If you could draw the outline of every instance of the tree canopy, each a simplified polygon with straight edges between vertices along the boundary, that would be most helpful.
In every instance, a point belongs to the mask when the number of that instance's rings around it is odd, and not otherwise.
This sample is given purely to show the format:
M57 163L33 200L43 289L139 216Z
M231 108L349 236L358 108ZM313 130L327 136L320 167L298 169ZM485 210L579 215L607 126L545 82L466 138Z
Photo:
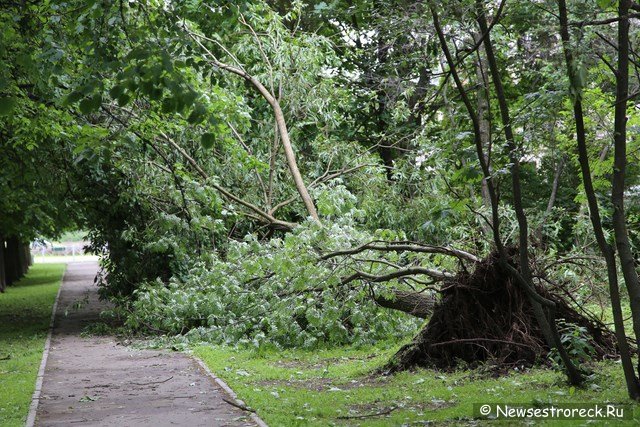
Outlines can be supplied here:
M514 2L477 0L435 1L177 1L71 0L66 2L9 1L0 13L0 240L25 242L78 228L87 230L93 250L103 255L103 295L116 301L131 329L234 344L307 348L352 343L363 344L417 333L422 318L431 319L391 366L456 364L458 359L517 361L537 359L541 352L557 355L573 384L582 382L581 362L565 339L563 326L590 333L595 356L617 351L622 360L630 396L640 398L640 385L630 357L640 343L640 285L636 266L640 215L638 153L639 144L637 27L640 3L628 0ZM455 303L478 309L482 324L450 330L445 308ZM587 312L600 301L611 307L616 328L611 333L602 318ZM621 310L628 305L634 321L626 331ZM531 326L533 336L519 337Z

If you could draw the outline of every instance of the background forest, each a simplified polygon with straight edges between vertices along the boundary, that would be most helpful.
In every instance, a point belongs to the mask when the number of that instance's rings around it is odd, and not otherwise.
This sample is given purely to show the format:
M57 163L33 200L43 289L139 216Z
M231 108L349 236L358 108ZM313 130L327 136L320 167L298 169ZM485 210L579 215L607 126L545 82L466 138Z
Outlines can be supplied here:
M0 289L19 277L25 244L37 237L54 238L66 230L87 229L93 251L102 255L101 295L117 303L115 312L130 333L165 337L173 345L202 342L267 349L322 349L392 342L398 352L377 368L386 373L422 366L441 368L487 365L502 373L534 365L557 366L574 386L583 384L595 359L620 359L629 397L640 399L637 358L640 335L640 286L636 261L640 245L640 140L638 26L640 3L628 0L436 1L143 1L109 0L29 1L4 1L0 17L0 237L7 242L0 264Z

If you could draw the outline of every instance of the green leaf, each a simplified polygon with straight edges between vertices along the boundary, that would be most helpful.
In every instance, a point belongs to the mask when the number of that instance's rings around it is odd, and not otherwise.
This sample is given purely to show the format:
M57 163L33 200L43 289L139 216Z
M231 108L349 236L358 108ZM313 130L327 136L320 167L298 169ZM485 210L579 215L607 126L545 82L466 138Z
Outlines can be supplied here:
M204 133L201 138L201 142L204 148L208 149L212 148L215 142L215 135L212 133Z
M138 88L138 84L136 80L133 77L125 82L126 87L128 90L133 92L134 91Z
M130 101L131 97L128 93L124 93L117 98L117 102L119 106L125 106Z
M165 51L164 50L161 54L161 58L163 67L169 73L173 71L173 66L170 55Z
M81 101L79 106L80 110L83 114L89 114L98 110L102 104L102 95L98 94L88 98L86 98Z
M129 60L136 59L141 60L145 59L149 57L150 53L145 47L137 47L128 54L127 56Z
M94 88L98 85L94 81L91 82L84 85L80 88L80 92L85 95L88 95L94 92Z
M80 111L84 114L90 114L92 111L91 104L92 106L91 100L88 98L84 98L80 103L79 107Z
M64 101L64 105L71 105L77 103L81 98L82 100L83 95L81 92L77 91L73 91L68 95L67 96Z
M142 82L140 88L141 86L141 91L146 95L150 95L154 88L154 82L150 80L148 80Z
M162 88L156 87L155 86L149 95L149 98L152 100L159 100L162 98L163 92Z
M610 7L614 2L614 0L597 0L597 5L602 9L606 9Z
M206 113L206 109L204 105L200 103L197 103L194 109L191 113L187 119L188 123L192 124L196 124L202 122Z
M162 103L162 112L165 113L170 113L175 112L177 107L176 102L176 100L172 97L168 97L164 99Z
M113 87L112 88L109 92L110 96L114 99L116 99L120 97L124 92L125 88L123 85L117 85Z
M197 93L193 91L188 91L182 94L181 93L181 98L182 102L185 107L190 107L194 102L197 97Z
M0 116L3 116L10 115L13 111L17 103L17 99L14 97L3 97L1 98L0 99Z

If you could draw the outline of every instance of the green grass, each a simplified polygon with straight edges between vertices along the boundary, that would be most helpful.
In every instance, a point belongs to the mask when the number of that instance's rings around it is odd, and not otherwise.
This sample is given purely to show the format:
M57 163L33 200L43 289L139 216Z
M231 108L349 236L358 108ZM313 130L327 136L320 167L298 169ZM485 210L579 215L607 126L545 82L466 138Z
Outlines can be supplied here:
M627 397L620 366L617 362L599 362L594 367L595 374L584 388L575 389L567 385L562 374L553 370L537 368L524 373L515 372L510 375L496 378L487 372L463 370L447 373L424 369L385 377L374 375L373 371L384 364L398 347L359 350L347 348L314 352L295 351L258 353L220 347L202 346L194 349L194 353L198 356L271 426L300 426L361 425L370 426L423 425L430 421L438 425L483 425L488 424L515 425L514 420L507 423L473 419L473 403L602 403L633 404ZM605 425L604 422L571 421L555 422L546 425ZM396 407L390 414L356 419L340 420L339 416L369 415L387 411ZM640 421L640 407L634 407L636 419L615 425L637 425Z
M44 264L32 266L27 276L14 285L7 288L6 292L0 295L0 426L20 426L24 425L30 404L49 326L52 307L65 269L65 264Z

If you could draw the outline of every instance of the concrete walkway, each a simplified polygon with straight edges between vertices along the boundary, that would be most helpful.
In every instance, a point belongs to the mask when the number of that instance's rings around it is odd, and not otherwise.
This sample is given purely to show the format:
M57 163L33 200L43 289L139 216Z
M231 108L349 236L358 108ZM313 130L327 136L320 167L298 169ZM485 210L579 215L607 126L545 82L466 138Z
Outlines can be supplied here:
M223 401L228 395L188 355L164 351L136 350L120 345L111 337L81 337L83 327L97 319L104 304L98 301L97 288L92 282L99 266L94 262L68 264L58 303L50 349L46 365L35 425L40 426L243 426L254 425L247 413Z

